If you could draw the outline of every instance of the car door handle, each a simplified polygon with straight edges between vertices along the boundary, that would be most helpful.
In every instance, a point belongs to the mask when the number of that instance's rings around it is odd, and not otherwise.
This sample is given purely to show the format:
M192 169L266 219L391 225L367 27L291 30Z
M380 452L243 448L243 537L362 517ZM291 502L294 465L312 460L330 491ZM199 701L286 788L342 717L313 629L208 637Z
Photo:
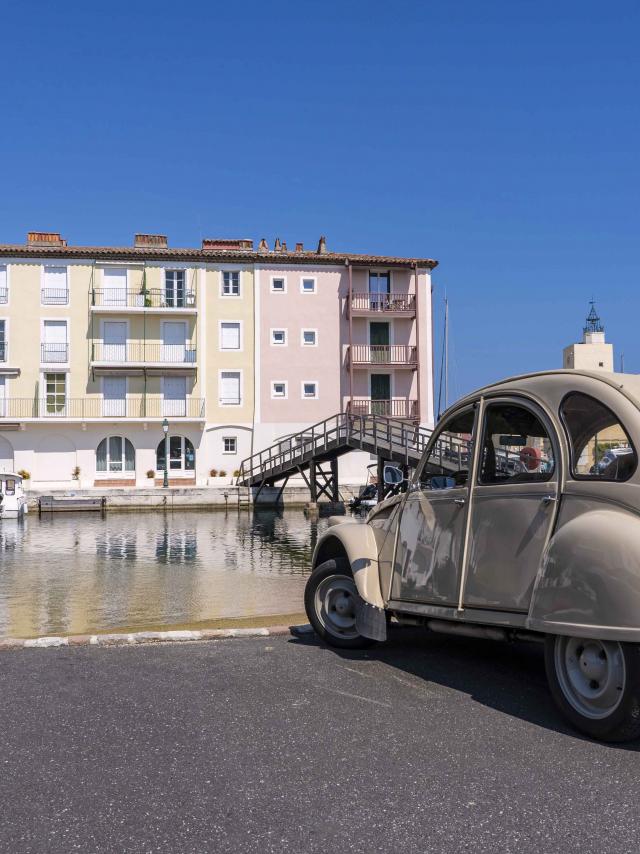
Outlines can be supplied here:
M453 503L459 506L463 506L465 503L465 499L461 498L455 498Z
M543 497L542 502L543 504L548 505L557 501L558 500L556 496L550 495L548 495Z

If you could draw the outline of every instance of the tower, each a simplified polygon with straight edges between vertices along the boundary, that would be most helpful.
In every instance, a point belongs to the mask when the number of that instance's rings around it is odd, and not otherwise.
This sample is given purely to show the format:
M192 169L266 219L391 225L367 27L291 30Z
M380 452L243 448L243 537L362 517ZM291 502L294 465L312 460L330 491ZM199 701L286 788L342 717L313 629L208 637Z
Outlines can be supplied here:
M563 349L563 368L612 372L614 368L613 345L606 342L604 329L595 307L595 303L591 299L590 308L583 331L582 342L569 345Z

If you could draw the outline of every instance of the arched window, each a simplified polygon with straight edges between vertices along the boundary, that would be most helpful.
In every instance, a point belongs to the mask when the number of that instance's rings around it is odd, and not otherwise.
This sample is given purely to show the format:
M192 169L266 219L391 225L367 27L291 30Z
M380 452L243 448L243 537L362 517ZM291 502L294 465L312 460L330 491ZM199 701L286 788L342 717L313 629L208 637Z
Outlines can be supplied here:
M119 436L111 436L104 439L99 443L96 454L96 472L135 472L135 450L133 444L126 438Z
M169 471L195 471L195 451L192 443L188 438L181 436L169 436ZM165 442L164 439L158 444L156 455L156 471L165 471Z

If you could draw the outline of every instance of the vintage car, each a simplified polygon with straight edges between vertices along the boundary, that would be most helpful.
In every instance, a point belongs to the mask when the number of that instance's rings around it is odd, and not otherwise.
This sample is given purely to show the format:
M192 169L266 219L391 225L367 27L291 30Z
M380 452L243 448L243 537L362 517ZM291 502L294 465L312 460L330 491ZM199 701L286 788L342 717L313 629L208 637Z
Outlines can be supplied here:
M486 387L460 400L439 420L405 493L383 500L368 514L365 524L336 518L317 542L305 595L306 612L316 632L328 643L340 647L361 647L386 638L388 621L420 623L437 632L495 639L544 641L546 669L551 692L562 712L577 729L602 740L622 741L640 737L640 474L637 450L640 446L640 375L560 370L512 378Z

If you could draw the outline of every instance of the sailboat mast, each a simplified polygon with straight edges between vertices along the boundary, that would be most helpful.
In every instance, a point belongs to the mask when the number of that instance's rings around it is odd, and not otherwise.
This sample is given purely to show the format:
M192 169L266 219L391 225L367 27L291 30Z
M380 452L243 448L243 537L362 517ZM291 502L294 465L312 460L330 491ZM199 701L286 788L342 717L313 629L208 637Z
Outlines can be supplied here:
M449 348L449 329L448 306L448 300L445 296L445 320L444 343L444 387L445 411L448 407L448 370Z

